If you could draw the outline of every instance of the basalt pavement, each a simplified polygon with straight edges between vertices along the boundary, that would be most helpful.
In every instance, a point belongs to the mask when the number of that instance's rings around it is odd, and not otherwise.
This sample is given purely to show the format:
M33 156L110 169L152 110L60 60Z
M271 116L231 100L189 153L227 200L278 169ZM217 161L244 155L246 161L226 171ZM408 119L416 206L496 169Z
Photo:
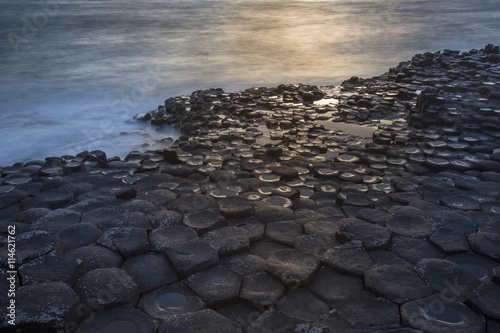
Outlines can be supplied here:
M191 96L169 98L163 106L141 118L154 124L176 123L187 134L164 149L130 153L124 160L107 157L102 150L0 167L0 216L1 236L0 259L1 327L6 331L29 332L228 332L500 332L500 56L498 48L488 44L484 49L462 52L447 50L417 55L380 76L369 79L350 78L339 87L281 85L275 88L254 88L230 94L218 89L196 91ZM368 131L369 137L349 135L344 128L346 123L355 131Z

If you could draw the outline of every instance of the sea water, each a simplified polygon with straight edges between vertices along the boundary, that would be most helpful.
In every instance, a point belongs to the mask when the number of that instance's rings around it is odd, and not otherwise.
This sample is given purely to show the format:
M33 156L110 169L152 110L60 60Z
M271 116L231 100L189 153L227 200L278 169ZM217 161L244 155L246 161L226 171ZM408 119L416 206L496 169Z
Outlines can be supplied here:
M241 90L251 86L272 86L282 83L299 83L321 85L335 85L352 76L368 77L380 74L417 53L450 49L466 51L499 41L500 3L496 0L465 1L385 0L294 0L139 0L135 1L113 0L0 0L0 165L97 149L105 150L108 155L124 157L130 150L146 150L160 147L168 142L160 139L180 136L178 130L168 127L158 130L145 123L134 121L134 116L155 108L168 97L189 94L194 90L219 86L227 91Z

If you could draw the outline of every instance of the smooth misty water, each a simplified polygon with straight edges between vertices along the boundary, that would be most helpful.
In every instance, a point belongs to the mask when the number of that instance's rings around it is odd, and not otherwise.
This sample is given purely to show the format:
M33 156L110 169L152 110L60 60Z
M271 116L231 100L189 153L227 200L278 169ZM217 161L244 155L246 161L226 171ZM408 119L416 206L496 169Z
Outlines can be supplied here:
M18 161L77 153L84 150L103 149L110 155L123 156L132 149L145 150L154 146L155 141L168 136L176 137L179 133L170 128L158 133L148 125L130 121L134 115L156 108L166 98L210 87L221 87L229 91L243 89L250 86L275 85L280 83L337 84L353 75L367 77L380 74L417 53L441 50L445 48L465 50L482 47L489 42L496 43L500 26L500 5L497 0L467 1L424 1L410 0L360 1L320 0L316 1L238 0L129 1L33 0L0 0L0 165L7 165Z

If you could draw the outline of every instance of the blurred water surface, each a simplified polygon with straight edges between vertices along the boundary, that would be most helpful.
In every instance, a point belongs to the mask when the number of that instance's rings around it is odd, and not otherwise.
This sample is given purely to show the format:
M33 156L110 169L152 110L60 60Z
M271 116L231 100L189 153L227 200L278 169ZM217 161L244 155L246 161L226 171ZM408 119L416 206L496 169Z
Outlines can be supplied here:
M447 48L465 51L498 41L500 3L496 0L465 1L385 0L371 1L309 0L170 0L106 1L88 0L0 0L0 166L16 162L75 153L85 150L101 149L112 155L123 156L132 149L145 150L155 146L156 140L180 135L171 127L159 132L145 124L130 121L134 115L156 108L166 98L210 87L220 87L228 91L240 90L252 86L272 86L280 83L337 84L353 75L365 77L381 74L393 66L417 53Z

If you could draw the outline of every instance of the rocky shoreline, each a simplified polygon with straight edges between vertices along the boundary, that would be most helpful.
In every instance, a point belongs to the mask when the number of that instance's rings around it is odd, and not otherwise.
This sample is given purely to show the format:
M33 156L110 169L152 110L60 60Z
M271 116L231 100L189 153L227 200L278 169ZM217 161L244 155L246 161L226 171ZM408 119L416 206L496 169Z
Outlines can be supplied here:
M227 93L220 89L197 91L191 95L167 99L164 105L140 118L157 126L176 123L185 134L166 149L130 153L125 159L109 158L100 150L0 168L0 218L2 246L0 250L0 291L4 296L15 290L15 298L1 296L2 329L31 332L243 332L500 332L500 56L498 46L488 45L484 49L461 53L449 50L417 55L380 76L368 79L351 78L338 87L319 87L297 84ZM8 325L14 314L16 326Z

